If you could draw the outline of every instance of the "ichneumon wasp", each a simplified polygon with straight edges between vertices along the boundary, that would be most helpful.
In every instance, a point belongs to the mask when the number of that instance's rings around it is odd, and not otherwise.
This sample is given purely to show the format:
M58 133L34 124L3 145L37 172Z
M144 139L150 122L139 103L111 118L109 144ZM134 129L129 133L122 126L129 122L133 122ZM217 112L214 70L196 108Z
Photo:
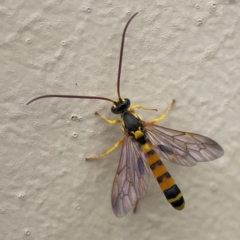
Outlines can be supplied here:
M123 31L120 52L117 83L117 89L118 99L115 101L105 97L91 96L65 95L46 95L37 97L26 103L29 104L39 99L52 97L65 98L72 98L95 99L109 101L113 103L111 110L114 114L120 115L121 119L114 120L110 120L96 112L97 115L111 124L121 123L122 129L124 133L123 139L119 141L110 149L103 154L88 158L86 160L94 159L105 156L121 145L122 147L120 159L116 174L113 183L111 199L112 209L117 217L122 217L133 208L136 210L138 199L145 195L148 185L150 173L150 168L157 180L161 189L169 203L177 210L182 210L185 206L183 195L163 163L160 159L162 158L183 166L193 166L200 162L210 161L218 158L222 156L224 152L221 146L211 139L194 133L178 131L162 127L155 124L167 116L174 102L174 99L163 115L149 122L143 121L141 117L135 113L135 109L141 108L145 110L156 110L137 105L130 106L130 100L126 98L122 98L120 94L120 82L122 61L125 35L128 26L131 21L137 14L136 12L128 21Z

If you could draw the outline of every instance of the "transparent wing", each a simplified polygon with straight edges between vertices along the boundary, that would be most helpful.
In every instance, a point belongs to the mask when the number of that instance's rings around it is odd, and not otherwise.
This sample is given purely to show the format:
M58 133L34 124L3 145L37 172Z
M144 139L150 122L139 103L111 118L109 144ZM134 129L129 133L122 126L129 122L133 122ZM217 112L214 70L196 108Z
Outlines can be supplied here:
M128 136L124 136L123 146L121 152L120 160L116 175L114 179L112 190L112 194L111 198L113 211L117 217L122 217L131 210L135 203L137 199L143 196L146 192L149 180L149 168L145 154L141 150L136 140Z
M146 136L153 146L153 149L163 158L177 164L185 166L193 166L197 164L197 162L202 162L214 160L222 156L224 152L221 146L217 143L211 139L194 133L177 131L166 128L148 123L145 123L145 128L144 128Z

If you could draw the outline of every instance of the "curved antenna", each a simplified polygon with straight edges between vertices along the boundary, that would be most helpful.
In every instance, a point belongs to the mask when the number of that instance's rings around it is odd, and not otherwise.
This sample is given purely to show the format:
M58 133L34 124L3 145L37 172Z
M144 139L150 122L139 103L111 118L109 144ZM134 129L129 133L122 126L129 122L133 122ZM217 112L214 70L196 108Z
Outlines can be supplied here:
M102 97L90 96L86 96L70 95L44 95L37 97L29 101L26 105L28 105L33 102L40 99L45 98L57 97L58 98L74 98L89 99L93 99L104 100L109 101L114 103L114 101L108 98Z
M130 18L125 27L122 35L122 39L120 53L119 64L118 73L117 88L118 97L119 99L121 98L120 95L120 82L121 72L122 60L123 52L124 44L125 34L128 26L131 21L138 13L138 12L136 13Z

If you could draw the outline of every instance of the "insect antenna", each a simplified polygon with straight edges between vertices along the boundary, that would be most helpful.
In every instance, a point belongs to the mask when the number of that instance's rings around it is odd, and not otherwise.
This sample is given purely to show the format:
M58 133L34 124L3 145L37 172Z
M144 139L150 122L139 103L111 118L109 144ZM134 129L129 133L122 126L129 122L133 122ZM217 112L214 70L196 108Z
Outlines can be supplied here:
M29 101L26 105L28 105L33 102L40 99L45 98L49 98L53 97L60 98L73 98L90 99L95 99L109 101L114 103L114 101L108 98L102 97L92 96L88 96L70 95L56 95L50 94L52 95L43 95L35 98ZM119 65L118 72L117 89L118 97L120 100L120 84L121 70L123 53L124 43L126 31L128 26L131 21L138 13L137 11L131 18L130 18L125 27L123 32L122 37L120 53Z
M121 98L120 95L120 81L121 73L122 61L123 53L124 43L126 31L128 26L131 21L138 13L138 12L136 13L130 18L125 27L122 35L121 47L120 52L119 64L118 71L117 87L118 98L120 99Z
M114 103L114 101L108 98L103 97L91 96L87 96L71 95L42 95L44 96L40 96L33 99L29 101L26 105L28 105L33 102L40 99L45 98L49 98L53 97L60 98L74 98L89 99L93 99L104 100L109 101Z

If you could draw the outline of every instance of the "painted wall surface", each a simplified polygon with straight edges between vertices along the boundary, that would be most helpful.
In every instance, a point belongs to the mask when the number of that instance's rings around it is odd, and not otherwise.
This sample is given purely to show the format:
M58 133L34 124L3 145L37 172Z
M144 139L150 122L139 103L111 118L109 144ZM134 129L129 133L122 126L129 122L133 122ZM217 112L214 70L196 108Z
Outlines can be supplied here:
M0 59L1 63L0 80L1 138L0 153L0 239L13 240L17 239L52 240L104 239L115 240L131 239L172 240L215 240L240 239L240 157L240 113L239 109L240 97L240 4L238 0L192 1L163 0L149 1L99 1L89 0L7 1L1 0L0 5ZM123 29L127 21L135 12L140 12L129 26L126 38L123 61L121 89L122 97L130 98L132 103L158 109L158 112L140 110L136 111L147 121L159 116L174 98L176 103L168 117L159 124L166 127L198 133L213 138L224 148L225 153L223 157L213 162L201 163L192 168L178 166L165 161L167 167L183 192L187 204L183 211L175 211L166 200L155 179L151 178L147 194L140 201L137 214L130 213L123 218L116 218L112 211L110 202L111 186L118 164L120 148L106 157L92 162L86 162L84 158L104 152L124 136L119 125L110 125L93 114L97 111L111 119L117 118L110 111L111 103L103 101L72 99L43 99L26 106L27 102L34 97L45 94L63 94L105 96L115 100L117 96L116 85L120 43Z

